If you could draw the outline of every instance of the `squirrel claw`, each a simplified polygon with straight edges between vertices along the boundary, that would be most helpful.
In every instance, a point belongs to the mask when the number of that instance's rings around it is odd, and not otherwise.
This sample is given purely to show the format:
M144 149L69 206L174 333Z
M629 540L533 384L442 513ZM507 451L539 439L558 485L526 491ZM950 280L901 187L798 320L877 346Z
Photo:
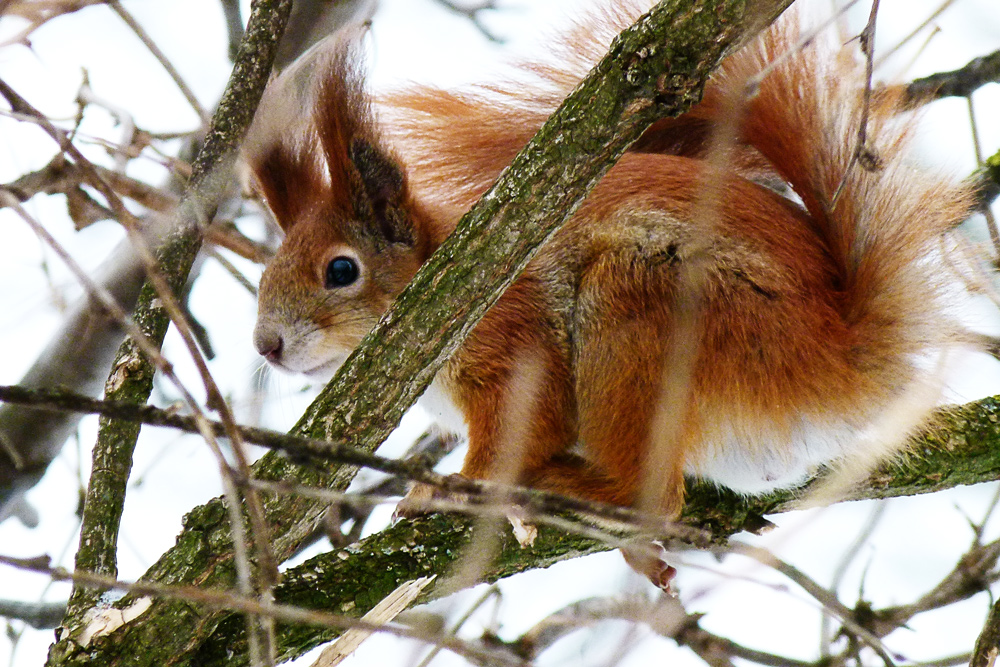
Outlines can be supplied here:
M413 519L430 513L431 511L428 506L429 501L434 499L437 488L426 484L416 483L399 502L393 512L391 520L393 524L403 519Z
M636 572L646 577L654 585L668 595L675 596L676 594L672 589L671 584L677 573L676 569L665 561L666 551L660 544L653 542L635 543L621 548L620 550L627 564Z

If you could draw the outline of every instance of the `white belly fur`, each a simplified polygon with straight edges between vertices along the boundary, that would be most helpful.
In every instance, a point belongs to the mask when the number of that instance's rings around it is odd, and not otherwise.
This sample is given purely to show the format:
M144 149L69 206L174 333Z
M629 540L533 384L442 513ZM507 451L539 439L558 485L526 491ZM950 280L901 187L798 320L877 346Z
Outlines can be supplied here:
M452 400L439 374L416 403L443 429L448 432L467 439L468 435L468 425L463 412Z

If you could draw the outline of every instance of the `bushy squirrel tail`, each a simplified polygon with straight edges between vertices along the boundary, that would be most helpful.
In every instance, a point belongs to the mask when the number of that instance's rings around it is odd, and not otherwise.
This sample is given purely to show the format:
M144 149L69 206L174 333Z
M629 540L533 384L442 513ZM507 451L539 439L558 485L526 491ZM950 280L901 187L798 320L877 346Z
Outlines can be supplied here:
M956 330L943 317L951 278L940 277L941 264L925 259L943 250L942 235L967 217L973 201L969 188L950 177L911 167L907 149L913 124L899 89L877 87L866 104L864 64L856 41L837 42L830 28L803 40L802 17L791 10L757 38L725 60L706 87L703 101L683 116L655 123L630 150L704 158L722 123L738 123L729 167L748 178L780 183L799 198L840 273L843 318L858 335L859 365L944 345ZM649 1L626 0L593 10L553 42L550 60L520 63L509 81L455 92L416 86L381 99L390 140L401 143L399 152L409 163L413 187L431 200L453 207L457 216L474 203L607 49L609 42L648 8ZM867 142L858 148L859 127L865 123ZM885 368L885 380L900 369Z
M739 121L739 140L758 152L804 204L815 233L821 237L839 273L842 318L857 336L858 363L873 372L888 386L901 379L890 363L878 374L881 361L922 354L948 345L958 333L954 304L949 302L957 276L942 260L950 252L945 234L968 217L974 199L971 189L951 176L915 166L909 148L914 119L905 109L903 89L876 85L868 100L865 95L865 67L855 40L836 43L831 31L806 36L799 15L789 12L751 44L726 60L694 116L710 116L724 106L723 96L735 90L746 98Z

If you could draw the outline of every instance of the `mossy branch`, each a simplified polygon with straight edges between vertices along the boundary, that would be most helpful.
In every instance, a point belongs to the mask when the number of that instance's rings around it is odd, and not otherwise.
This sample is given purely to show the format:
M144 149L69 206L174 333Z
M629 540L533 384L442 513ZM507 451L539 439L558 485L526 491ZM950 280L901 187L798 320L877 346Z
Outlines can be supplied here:
M359 617L403 582L436 573L447 573L472 539L474 520L458 515L437 515L399 523L348 548L324 553L285 573L283 581L274 591L279 603ZM853 500L907 496L1000 479L1000 396L945 410L937 420L941 428L914 441L905 454L883 466L848 495ZM689 484L683 523L710 531L713 540L721 544L730 536L743 531L756 532L768 525L763 515L793 510L799 500L824 481L820 477L801 489L748 498L707 484ZM542 525L535 545L522 549L506 529L499 558L483 572L482 581L491 582L526 570L545 567L562 560L613 548L612 543ZM196 663L205 667L243 665L243 627L235 613L221 623L199 652ZM288 660L340 634L336 630L305 626L285 626L279 631L279 656ZM437 587L440 580L426 589L420 602L426 602L448 593Z

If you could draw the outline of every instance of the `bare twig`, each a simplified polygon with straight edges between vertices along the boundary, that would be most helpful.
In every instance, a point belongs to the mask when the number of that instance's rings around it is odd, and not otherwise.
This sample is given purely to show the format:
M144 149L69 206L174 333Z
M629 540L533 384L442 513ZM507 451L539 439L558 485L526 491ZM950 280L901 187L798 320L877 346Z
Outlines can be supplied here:
M842 580L848 568L857 556L861 548L867 541L884 514L887 505L887 501L877 501L874 506L871 513L852 543L846 548L840 561L837 565L831 578L830 589L835 595L839 591ZM820 655L824 657L830 656L830 647L833 640L831 629L831 616L823 615L821 622Z
M189 104L199 117L203 126L207 127L212 117L199 102L193 92L167 57L151 38L145 30L121 4L118 0L105 0L107 5L123 20L142 42L171 78Z
M909 667L956 667L959 665L968 665L973 656L973 653L965 653L954 655L934 660L911 663Z
M257 286L252 282L227 258L215 248L209 247L204 252L213 259L239 284L251 295L257 297Z
M869 171L877 171L880 167L880 159L876 151L868 145L867 133L872 93L872 81L874 66L875 30L879 4L879 0L872 0L872 6L867 24L858 37L861 49L865 57L865 84L862 109L858 125L856 144L841 180L830 201L830 208L834 209L849 179L850 172L858 163L863 168Z
M486 10L496 10L497 6L495 0L481 0L475 4L461 5L457 4L451 0L436 0L440 5L453 12L468 19L485 38L492 42L498 43L502 43L502 40L490 30L486 26L482 21L480 13Z
M908 101L913 105L952 96L961 97L968 97L979 88L986 84L1000 81L1000 49L988 55L974 59L961 68L951 71L938 73L915 80L906 87Z
M970 128L972 134L973 146L976 160L976 164L982 166L984 162L981 140L974 106L971 94L966 99L968 108ZM989 236L995 252L1000 256L1000 229L998 229L997 223L991 207L985 206L983 210ZM997 73L1000 77L1000 58L998 58L998 69ZM996 53L1000 56L1000 50Z
M887 667L893 667L896 663L880 640L881 634L875 633L855 620L853 611L844 605L835 594L817 583L796 567L779 559L769 552L741 543L732 543L725 551L747 556L777 571L791 580L822 605L824 612L837 618L843 625L844 629L852 634L876 653Z
M74 163L67 160L64 155L59 154L41 169L25 174L6 184L0 185L0 189L10 192L22 204L36 194L67 194L74 189L78 189L83 180L82 172ZM92 165L95 170L117 193L134 201L151 210L162 212L173 210L179 202L178 198L171 193L118 172L96 165Z
M701 614L689 614L677 599L664 596L654 601L640 596L621 598L588 598L574 603L543 619L518 639L502 644L527 660L534 660L557 641L578 630L604 620L624 620L647 625L659 635L691 649L708 664L717 667L732 664L731 659L738 658L773 667L818 667L817 663L807 662L752 649L707 631L699 625Z
M274 254L273 249L266 244L257 242L243 235L232 222L221 222L217 220L205 231L205 241L214 245L224 248L245 259L264 265Z
M456 636L458 631L467 623L474 613L475 613L489 601L500 596L500 589L495 585L487 588L468 608L462 615L451 624L448 634ZM440 647L433 647L418 664L417 667L427 667L441 651Z
M115 171L121 173L125 171L129 160L139 152L130 150L136 139L136 125L132 116L126 109L99 96L90 85L89 76L85 71L83 81L77 95L77 102L80 107L77 116L77 125L82 119L85 107L91 105L102 108L109 112L121 129L121 140L113 152L115 160Z
M847 0L837 11L823 21L803 33L796 43L783 53L779 54L758 72L746 81L744 94L749 97L754 95L762 82L767 77L778 67L796 55L819 35L842 16L860 0Z
M46 22L58 16L74 12L94 4L101 4L105 0L74 0L70 2L39 2L32 0L3 0L0 4L0 13L19 16L27 20L29 24L17 34L0 44L0 47L20 43L26 42L31 33Z
M238 52L239 46L243 36L243 24L242 20L239 0L220 0L224 13L226 22L228 38L228 52L230 61L234 61Z
M911 40L953 4L956 0L944 0L944 2L919 25L912 31L893 46L885 51L880 58L875 61L875 67L878 68L890 57L903 46Z
M931 590L911 604L882 609L875 613L870 625L874 633L881 637L904 625L907 621L917 614L946 606L973 596L988 589L992 583L1000 579L1000 574L997 570L997 564L1000 559L1000 540L985 544L980 544L977 539L972 546L959 560L951 572L947 575Z
M66 609L66 602L48 602L28 603L10 600L0 600L0 616L21 621L37 629L48 629L58 627Z

